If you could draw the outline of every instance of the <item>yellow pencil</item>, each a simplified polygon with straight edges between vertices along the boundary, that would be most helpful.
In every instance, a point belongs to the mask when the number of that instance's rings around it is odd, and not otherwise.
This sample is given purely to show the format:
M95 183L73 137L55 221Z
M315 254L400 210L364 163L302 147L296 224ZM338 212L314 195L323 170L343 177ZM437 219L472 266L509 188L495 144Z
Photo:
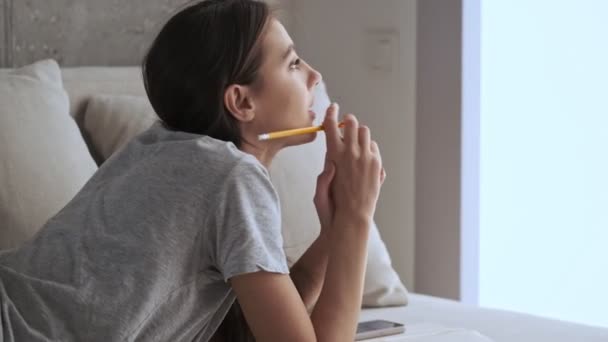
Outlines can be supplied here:
M304 134L308 134L324 130L324 128L321 124L320 126L315 126L303 128L293 129L274 132L262 134L258 135L259 141L263 141L273 139L287 137L291 136ZM341 128L344 127L344 122L340 122L337 126Z

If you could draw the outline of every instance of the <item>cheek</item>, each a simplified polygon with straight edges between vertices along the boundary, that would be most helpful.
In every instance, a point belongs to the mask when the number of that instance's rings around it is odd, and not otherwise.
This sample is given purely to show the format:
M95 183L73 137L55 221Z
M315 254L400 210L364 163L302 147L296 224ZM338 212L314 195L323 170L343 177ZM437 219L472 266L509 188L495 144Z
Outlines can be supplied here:
M278 75L274 74L275 77L270 77L266 79L262 93L260 95L262 101L260 108L263 113L263 125L272 130L279 130L289 128L294 128L309 124L308 105L307 103L310 99L305 83L298 79L295 74Z
M305 110L309 107L307 103L310 99L305 84L293 78L288 85L285 85L284 90L289 93L285 94L285 96L287 98L288 104L292 110L300 111Z
M273 108L269 108L273 113L283 114L283 116L292 116L297 115L297 112L302 110L302 108L306 108L305 102L307 97L305 90L300 88L297 83L292 80L290 81L277 82L275 87L268 93L269 105Z

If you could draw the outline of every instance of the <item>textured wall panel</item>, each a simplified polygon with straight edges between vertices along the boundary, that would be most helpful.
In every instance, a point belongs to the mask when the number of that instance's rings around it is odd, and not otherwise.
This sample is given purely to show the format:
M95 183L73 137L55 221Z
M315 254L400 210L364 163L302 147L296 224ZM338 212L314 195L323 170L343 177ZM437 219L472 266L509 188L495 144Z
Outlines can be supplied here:
M5 31L5 17L6 13L5 10L5 6L4 2L7 0L3 0L1 1L0 2L0 67L6 65L5 58L6 50L7 42L6 44Z
M5 7L5 1L7 0L3 0L1 1L0 2L0 67L4 66L6 64L5 59L6 50L5 27L5 14L6 16Z
M54 58L63 66L102 65L110 66L123 65L138 65L151 41L162 25L175 11L191 0L0 0L0 67L9 67L25 65L44 58ZM271 5L282 9L276 13L288 25L290 0L267 0Z
M36 60L49 57L56 58L63 66L94 65L134 65L139 63L147 47L162 24L174 10L187 1L184 0L36 0L19 0L14 3L14 10L13 34L15 38L13 47L14 61L13 65L17 66L30 63Z
M0 0L0 67L8 65L11 58L10 39L10 26L12 13L11 8L13 0Z

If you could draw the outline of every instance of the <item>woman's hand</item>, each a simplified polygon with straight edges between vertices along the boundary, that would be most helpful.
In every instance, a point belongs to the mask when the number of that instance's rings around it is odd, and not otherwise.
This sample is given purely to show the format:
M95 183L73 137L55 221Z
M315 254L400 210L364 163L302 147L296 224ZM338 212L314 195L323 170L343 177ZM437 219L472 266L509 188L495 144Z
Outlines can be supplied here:
M331 172L333 177L329 181L327 195L318 195L319 199L315 203L324 204L326 197L332 205L333 215L324 215L324 220L333 219L334 215L341 214L358 219L371 220L373 217L380 189L385 177L381 157L377 143L371 140L369 129L365 126L360 126L354 115L350 114L345 116L344 136L341 137L337 122L338 110L338 104L332 104L329 108L323 124L327 141L327 163L332 163L336 170ZM330 176L321 174L321 190L325 192L324 185ZM316 189L319 193L319 184ZM319 204L316 209L319 211Z
M335 208L331 192L331 184L335 174L335 167L332 161L331 161L326 158L323 172L318 176L315 195L313 199L321 225L321 233L325 232L332 222Z

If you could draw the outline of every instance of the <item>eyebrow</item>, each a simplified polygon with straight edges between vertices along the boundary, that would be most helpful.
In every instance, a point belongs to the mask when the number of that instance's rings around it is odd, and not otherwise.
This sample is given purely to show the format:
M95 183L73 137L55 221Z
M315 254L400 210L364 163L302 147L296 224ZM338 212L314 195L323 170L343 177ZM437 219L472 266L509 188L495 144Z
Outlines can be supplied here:
M283 60L288 58L291 52L295 51L295 47L294 44L290 44L283 56L282 58Z

